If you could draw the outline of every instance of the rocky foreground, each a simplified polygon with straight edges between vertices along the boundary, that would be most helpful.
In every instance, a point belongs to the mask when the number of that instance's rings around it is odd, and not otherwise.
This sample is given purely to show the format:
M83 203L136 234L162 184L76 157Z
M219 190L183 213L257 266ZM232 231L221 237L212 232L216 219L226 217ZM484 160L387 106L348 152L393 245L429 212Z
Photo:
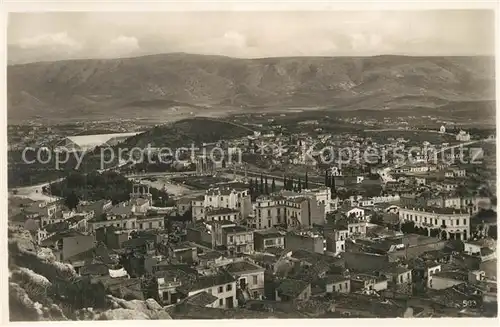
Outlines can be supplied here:
M128 319L171 319L170 315L153 299L128 301L106 294L102 284L78 276L71 265L58 262L50 249L39 247L34 241L30 233L22 228L9 226L8 232L9 260L9 308L11 321L43 321L66 320L105 320Z

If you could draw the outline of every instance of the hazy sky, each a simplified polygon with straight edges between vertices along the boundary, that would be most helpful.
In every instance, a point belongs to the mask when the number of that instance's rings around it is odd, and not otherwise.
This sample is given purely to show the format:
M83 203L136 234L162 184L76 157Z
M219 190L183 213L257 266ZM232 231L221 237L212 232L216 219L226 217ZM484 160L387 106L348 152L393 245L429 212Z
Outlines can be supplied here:
M455 55L494 54L494 12L484 10L443 10L439 11L379 11L365 12L341 11L319 12L216 12L108 13L102 12L18 13L10 14L8 24L9 63L76 58L107 58L124 57L158 53L181 52L222 55L247 58L279 56L322 56L396 54L419 55Z

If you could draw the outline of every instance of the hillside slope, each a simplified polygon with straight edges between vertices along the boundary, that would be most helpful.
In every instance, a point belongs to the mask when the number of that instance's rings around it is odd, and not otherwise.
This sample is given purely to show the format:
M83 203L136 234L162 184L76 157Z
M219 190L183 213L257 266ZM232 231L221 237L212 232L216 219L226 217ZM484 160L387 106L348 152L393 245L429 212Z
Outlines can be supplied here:
M77 276L73 266L57 261L51 249L38 246L29 232L20 226L8 226L9 300L9 309L10 321L54 321L77 320L95 320L146 319L150 320L171 319L170 315L153 299L128 301L106 293L103 289L102 283L94 280L90 281L86 278Z
M129 149L134 147L145 148L148 144L152 147L170 147L174 149L180 146L190 146L191 144L199 146L203 143L212 143L223 139L245 137L243 136L254 135L251 129L241 126L237 126L225 121L218 121L203 117L185 119L168 124L156 126L145 132L127 139L124 143L118 146Z
M8 66L8 118L26 118L61 115L65 117L98 115L112 117L137 110L147 115L160 110L176 107L196 108L208 112L217 108L263 107L268 109L290 106L310 106L337 109L390 109L408 105L408 99L412 100L410 105L428 106L445 105L450 102L494 100L494 57L416 57L394 56L359 57L313 57L246 59L175 53L124 59L100 60L73 60Z

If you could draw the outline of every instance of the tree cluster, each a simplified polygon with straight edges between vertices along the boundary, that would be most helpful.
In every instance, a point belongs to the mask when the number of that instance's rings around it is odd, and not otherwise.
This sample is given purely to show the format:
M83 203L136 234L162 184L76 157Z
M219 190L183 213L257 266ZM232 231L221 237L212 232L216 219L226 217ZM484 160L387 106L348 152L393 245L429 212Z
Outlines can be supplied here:
M325 170L325 177L324 184L325 186L330 188L331 192L331 194L332 200L336 195L336 193L335 176L329 174L328 170Z
M284 185L284 189L288 191L301 192L303 187L302 181L300 177L296 180L294 180L293 176L284 176L284 180L283 181Z
M114 204L129 200L131 191L134 183L116 172L108 171L102 173L94 172L87 174L77 172L71 173L62 181L58 183L54 183L50 185L49 190L52 194L63 198L65 203L70 209L74 209L81 200L94 201L105 199L111 200ZM154 188L150 188L153 200L158 205L166 205L171 204L168 193Z
M250 195L253 202L258 196L263 195L268 195L277 192L275 180L273 177L270 187L269 185L267 175L265 178L262 174L260 177L260 183L258 178L252 179L250 179L249 184Z

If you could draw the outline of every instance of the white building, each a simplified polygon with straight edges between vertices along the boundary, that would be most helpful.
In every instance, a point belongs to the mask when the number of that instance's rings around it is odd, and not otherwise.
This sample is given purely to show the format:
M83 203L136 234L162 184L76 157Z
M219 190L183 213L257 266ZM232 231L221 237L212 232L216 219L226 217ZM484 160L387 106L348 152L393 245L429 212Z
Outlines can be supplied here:
M374 204L383 203L387 203L400 201L400 197L399 194L389 194L385 195L382 195L373 197L373 202Z
M355 207L346 212L346 216L348 217L352 217L351 216L356 218L363 219L365 218L365 210L361 208Z
M196 199L192 201L193 220L198 220L205 219L208 213L213 211L213 209L220 208L239 210L241 218L245 218L252 212L252 208L249 190L241 188L234 188L228 186L224 187L218 187L207 190L204 196Z
M256 201L253 207L255 220L255 228L260 229L268 229L278 225L286 224L290 227L295 226L312 226L313 223L322 224L325 219L325 204L321 201L325 201L329 193L323 194L319 192L320 201L316 196L314 192L305 196L303 192L288 196L260 196Z
M451 208L464 210L470 214L474 214L480 211L480 209L485 209L489 208L491 201L489 198L485 197L468 196L464 197L452 196L441 196L427 200L427 204L428 206L444 208Z
M446 130L445 126L442 125L439 130L440 133L446 133Z
M213 188L206 191L204 199L204 206L207 207L222 208L237 209L241 208L242 204L242 199L249 195L249 191L245 189L246 190L241 190L226 188Z
M349 235L349 233L347 229L345 230L335 230L333 235L333 239L330 239L327 243L327 250L334 253L336 255L342 252L345 252L345 242Z
M246 261L241 261L239 262L234 262L229 264L225 268L236 280L236 285L239 290L243 293L244 298L260 300L264 294L264 273L265 269L253 263Z
M470 234L470 214L463 210L451 208L434 208L430 207L422 208L406 208L400 208L399 215L401 221L410 221L414 222L416 228L428 230L427 231L428 236L439 236L444 239L454 239L467 240Z
M470 141L471 138L469 133L462 130L456 135L456 140L462 142L466 142Z
M237 307L238 303L236 293L237 288L236 286L236 282L232 276L227 273L221 273L215 276L205 276L199 277L192 285L180 285L178 288L182 294L186 294L189 297L200 293L205 292L213 296L215 301L211 307L231 309ZM164 278L158 278L159 292L160 298L165 301L167 291L164 290L167 282ZM162 288L159 288L161 284Z

